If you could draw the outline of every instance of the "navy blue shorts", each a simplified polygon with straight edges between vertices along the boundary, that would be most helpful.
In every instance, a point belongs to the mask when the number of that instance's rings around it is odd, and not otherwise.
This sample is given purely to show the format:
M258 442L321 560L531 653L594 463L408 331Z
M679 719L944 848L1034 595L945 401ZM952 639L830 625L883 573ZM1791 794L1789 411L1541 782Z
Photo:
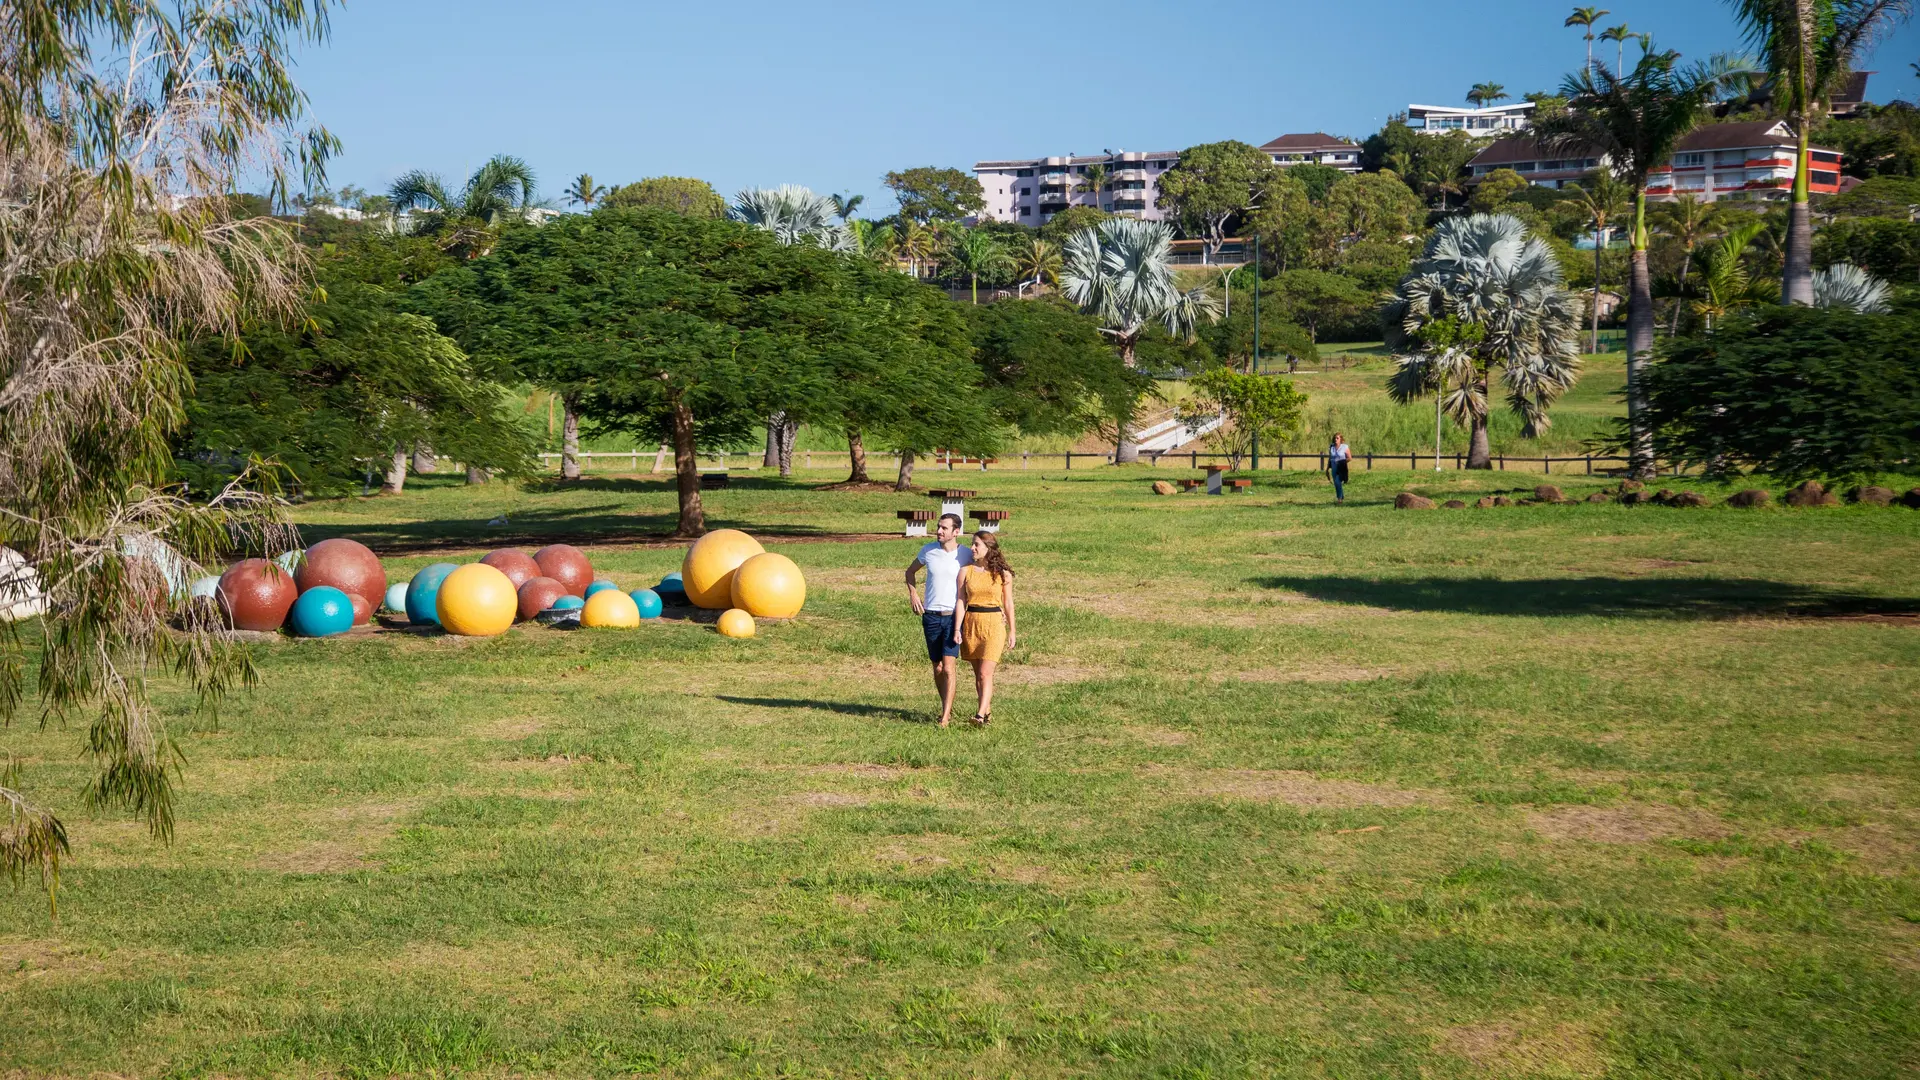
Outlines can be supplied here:
M931 663L938 664L942 659L959 655L960 643L955 640L956 617L953 612L940 612L926 611L921 615L928 656Z

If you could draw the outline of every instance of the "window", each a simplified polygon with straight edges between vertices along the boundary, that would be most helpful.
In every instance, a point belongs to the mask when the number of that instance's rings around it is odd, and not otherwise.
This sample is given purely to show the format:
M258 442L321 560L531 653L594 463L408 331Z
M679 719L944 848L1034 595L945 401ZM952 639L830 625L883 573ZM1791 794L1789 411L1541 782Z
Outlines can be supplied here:
M1031 168L1026 168L1017 170L1017 176L1023 178L1029 178L1035 175L1034 174L1035 170Z
M1514 171L1522 173L1537 171L1538 167L1538 163L1529 161L1515 163L1512 167Z
M1021 206L1019 212L1022 217L1031 216L1033 207L1029 206Z
M1032 195L1032 189L1029 187L1023 187L1019 189L1019 194L1024 197Z

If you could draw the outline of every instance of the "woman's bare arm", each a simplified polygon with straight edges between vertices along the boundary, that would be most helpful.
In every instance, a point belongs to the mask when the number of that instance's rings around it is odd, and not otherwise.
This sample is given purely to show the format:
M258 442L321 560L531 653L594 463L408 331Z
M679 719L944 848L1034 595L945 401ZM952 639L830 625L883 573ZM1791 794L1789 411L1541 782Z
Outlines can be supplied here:
M1010 572L1005 575L1002 585L1002 606L1008 629L1008 647L1012 648L1017 640L1017 630L1013 586L1013 574Z
M963 565L956 581L954 617L954 630L953 639L957 644L963 641L962 632L967 610L965 578L972 567Z

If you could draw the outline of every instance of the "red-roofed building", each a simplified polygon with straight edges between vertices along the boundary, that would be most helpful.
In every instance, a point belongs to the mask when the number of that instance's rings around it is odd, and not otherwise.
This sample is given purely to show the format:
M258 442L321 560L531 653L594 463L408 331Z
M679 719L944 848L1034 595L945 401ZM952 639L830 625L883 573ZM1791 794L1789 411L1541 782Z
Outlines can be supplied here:
M1652 171L1647 194L1654 199L1669 201L1687 191L1704 201L1733 200L1776 200L1790 197L1796 148L1794 134L1784 121L1758 121L1705 125L1678 141L1672 163ZM1557 188L1575 182L1600 165L1604 158L1593 151L1577 152L1562 150L1559 157L1548 157L1533 138L1514 138L1498 141L1468 162L1469 184L1476 183L1498 169L1511 169L1538 185ZM1840 152L1831 149L1811 148L1810 189L1815 194L1833 194L1841 191Z
M1342 139L1316 132L1307 134L1290 134L1281 136L1261 145L1258 149L1269 156L1272 161L1283 166L1299 164L1321 164L1351 173L1359 172L1361 147Z

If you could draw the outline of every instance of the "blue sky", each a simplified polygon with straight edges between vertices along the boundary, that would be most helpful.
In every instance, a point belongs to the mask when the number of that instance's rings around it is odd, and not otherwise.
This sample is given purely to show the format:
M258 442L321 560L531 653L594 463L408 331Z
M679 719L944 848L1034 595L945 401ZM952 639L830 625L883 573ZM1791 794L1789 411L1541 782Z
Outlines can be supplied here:
M494 153L516 153L536 167L544 195L555 196L582 171L609 185L659 174L702 176L728 196L743 186L798 182L820 191L867 194L866 214L891 211L881 176L890 169L929 164L967 168L981 158L1175 148L1232 137L1256 143L1295 130L1363 137L1409 103L1455 104L1475 81L1499 81L1514 95L1555 86L1585 55L1580 33L1560 25L1573 4L1542 1L1318 0L949 4L844 2L803 5L744 0L704 4L571 0L543 5L493 0L347 0L327 46L301 52L299 76L319 118L346 142L330 179L378 191L412 167L461 177ZM1693 59L1740 44L1723 0L1617 0L1603 26L1622 22ZM1909 62L1920 59L1920 30L1908 25L1883 44L1873 59L1872 100L1920 97ZM1612 58L1615 46L1596 41L1596 55Z

